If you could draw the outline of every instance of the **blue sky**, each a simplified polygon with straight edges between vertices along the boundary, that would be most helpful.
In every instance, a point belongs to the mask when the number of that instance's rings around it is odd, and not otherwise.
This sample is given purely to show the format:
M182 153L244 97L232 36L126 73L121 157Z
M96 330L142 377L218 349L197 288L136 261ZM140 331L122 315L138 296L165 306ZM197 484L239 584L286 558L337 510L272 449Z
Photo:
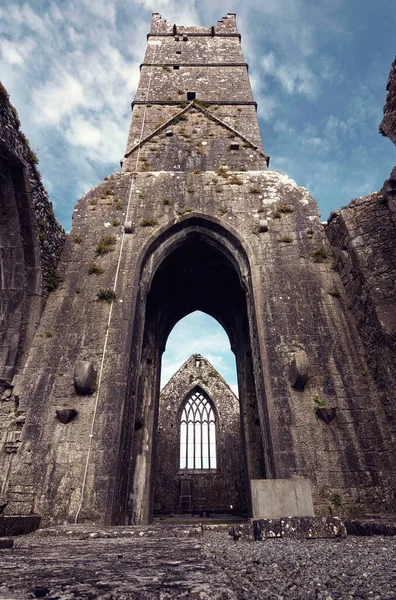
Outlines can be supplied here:
M386 91L386 82L395 53L396 0L247 0L243 2L211 0L66 0L62 2L3 0L0 10L0 77L19 113L23 129L40 160L40 169L58 218L68 231L75 201L105 176L119 169L119 160L124 152L130 117L130 106L137 84L152 12L160 12L165 19L180 24L212 25L228 12L236 12L245 58L249 65L254 94L259 106L258 114L265 150L271 157L271 169L283 171L313 193L325 220L331 211L358 197L379 189L396 162L395 147L378 133ZM202 315L196 315L196 325L188 324L190 336L196 330L203 342L213 329L202 336ZM169 367L165 359L164 372L181 365L172 360ZM224 376L230 362L223 356ZM181 335L177 344L182 345L186 336ZM175 354L183 362L191 352L184 359L176 349Z

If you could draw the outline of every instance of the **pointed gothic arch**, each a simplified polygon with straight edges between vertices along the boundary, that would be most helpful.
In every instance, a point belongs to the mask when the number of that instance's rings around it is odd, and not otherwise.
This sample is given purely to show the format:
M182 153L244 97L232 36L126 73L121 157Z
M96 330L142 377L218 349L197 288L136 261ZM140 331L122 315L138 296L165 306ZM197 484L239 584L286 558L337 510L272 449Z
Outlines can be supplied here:
M273 477L275 473L261 364L262 360L257 336L251 274L248 253L238 235L216 219L192 213L189 217L184 218L159 231L141 251L140 284L133 309L135 316L130 338L135 341L132 348L127 400L119 454L119 474L128 472L128 477L119 476L114 501L113 522L124 522L137 523L149 522L152 513L154 466L156 447L156 427L158 413L161 358L169 334L176 322L194 310L202 310L219 321L226 331L236 358L242 417L242 435L247 478ZM130 433L130 420L143 425L137 428L132 441ZM125 503L126 498L132 499L127 507Z

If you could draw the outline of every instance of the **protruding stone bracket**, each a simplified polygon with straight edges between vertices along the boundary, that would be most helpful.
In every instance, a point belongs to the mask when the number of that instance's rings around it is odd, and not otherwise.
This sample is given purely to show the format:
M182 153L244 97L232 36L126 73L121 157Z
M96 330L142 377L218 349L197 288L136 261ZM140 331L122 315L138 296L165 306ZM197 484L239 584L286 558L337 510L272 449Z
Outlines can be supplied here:
M336 413L337 407L330 408L326 407L318 407L315 409L315 413L319 419L321 419L324 423L328 424L333 420L336 415Z
M78 413L77 410L73 409L59 409L61 410L56 410L56 416L58 420L59 421L64 424L66 424L74 420Z
M77 393L85 395L87 394L91 394L94 392L95 388L97 373L91 361L78 361L75 366L74 373L74 386Z
M133 226L132 221L125 221L124 226L124 231L126 234L130 234L133 233L134 229Z
M291 385L293 388L299 391L304 391L308 378L308 359L307 355L305 351L300 349L294 353L291 365L290 366L289 377Z
M261 233L268 232L268 220L266 219L260 219L259 224L259 232Z

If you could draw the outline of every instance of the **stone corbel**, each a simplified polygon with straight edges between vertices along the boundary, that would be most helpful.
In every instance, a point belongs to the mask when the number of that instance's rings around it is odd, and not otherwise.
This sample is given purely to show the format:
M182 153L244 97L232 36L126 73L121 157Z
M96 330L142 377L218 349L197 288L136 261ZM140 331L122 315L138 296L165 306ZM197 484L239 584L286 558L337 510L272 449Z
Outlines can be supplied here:
M308 359L307 355L305 351L300 349L295 351L293 357L290 367L289 373L289 377L291 385L295 390L303 391L306 385L308 378Z
M77 361L75 365L74 374L74 386L77 393L83 395L91 394L94 392L96 383L97 373L91 361Z

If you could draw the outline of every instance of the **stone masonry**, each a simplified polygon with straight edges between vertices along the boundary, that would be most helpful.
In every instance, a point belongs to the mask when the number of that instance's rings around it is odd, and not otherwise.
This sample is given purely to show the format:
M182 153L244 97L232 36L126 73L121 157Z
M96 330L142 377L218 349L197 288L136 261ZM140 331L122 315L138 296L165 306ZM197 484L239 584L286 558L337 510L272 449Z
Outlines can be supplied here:
M131 125L121 172L112 174L79 200L58 269L63 282L49 297L25 362L14 377L14 396L27 420L21 424L21 444L4 478L5 515L40 514L44 524L80 522L103 524L146 524L152 519L159 454L160 385L161 359L169 333L178 320L196 309L214 316L227 331L237 364L242 455L245 479L305 477L311 481L316 515L353 516L394 510L395 443L389 407L396 388L391 372L393 346L392 249L384 247L374 253L382 223L384 243L392 239L391 206L372 198L364 221L360 222L360 201L333 218L327 229L320 223L317 206L309 192L281 173L270 171L260 138L255 108L234 14L229 14L213 27L182 27L170 25L155 12L133 109ZM368 273L366 241L378 263L378 273Z
M191 486L191 511L239 513L247 511L247 485L242 446L240 420L240 409L238 400L221 376L206 359L198 355L193 355L180 368L161 392L158 420L156 478L154 484L154 510L158 513L177 513L179 508L180 486L181 479L188 479ZM203 392L212 402L216 415L217 469L180 469L180 423L181 411L187 398L195 391Z
M55 217L52 205L43 186L36 166L37 158L21 130L17 112L10 103L6 89L0 83L0 271L1 275L0 297L0 442L2 449L0 456L0 473L6 474L20 442L25 416L19 405L18 397L13 394L13 377L24 363L38 325L48 292L57 281L56 269L65 239L65 234ZM3 495L4 475L0 479L0 499Z
M387 94L386 103L384 107L384 116L379 129L382 134L386 136L396 145L396 56L389 75L387 86Z

